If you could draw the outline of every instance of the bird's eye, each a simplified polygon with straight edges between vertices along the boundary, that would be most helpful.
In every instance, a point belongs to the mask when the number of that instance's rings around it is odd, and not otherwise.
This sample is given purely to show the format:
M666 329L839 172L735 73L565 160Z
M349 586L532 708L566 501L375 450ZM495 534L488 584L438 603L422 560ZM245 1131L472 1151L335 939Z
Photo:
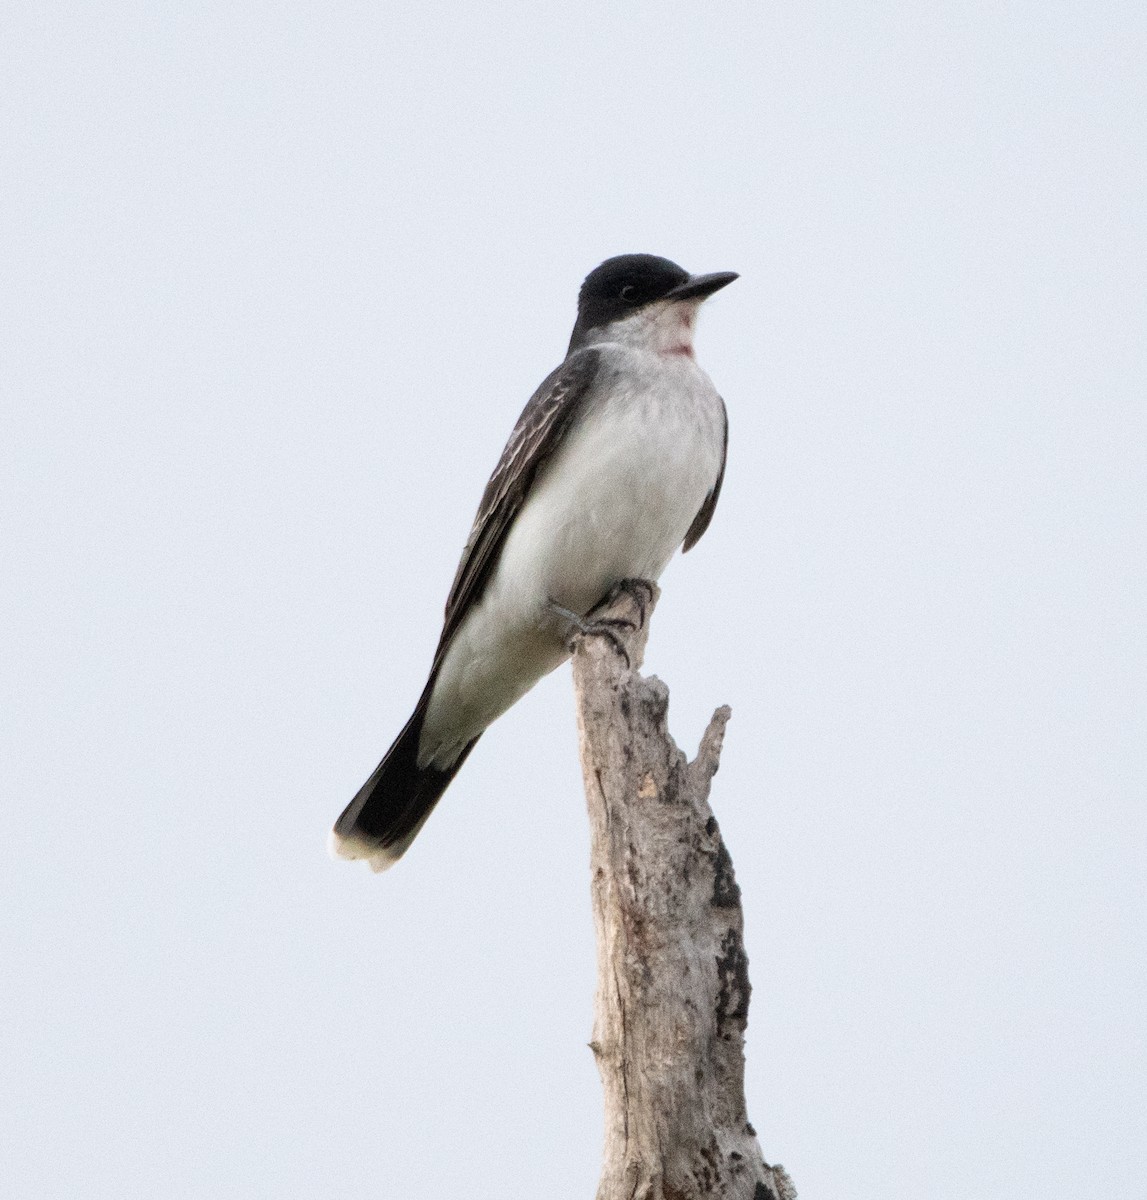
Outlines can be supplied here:
M631 284L627 284L620 289L619 296L621 300L627 303L635 303L638 298L638 290L636 286Z

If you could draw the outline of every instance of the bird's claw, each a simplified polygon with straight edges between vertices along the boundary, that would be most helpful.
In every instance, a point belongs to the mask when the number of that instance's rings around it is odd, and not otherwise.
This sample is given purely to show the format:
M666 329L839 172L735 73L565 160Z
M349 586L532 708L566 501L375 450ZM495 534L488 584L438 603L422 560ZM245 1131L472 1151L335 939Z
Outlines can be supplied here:
M638 627L626 618L598 618L582 617L550 600L549 604L550 610L569 622L571 629L566 641L567 648L572 652L579 637L594 636L602 637L608 640L619 655L625 659L627 669L631 668L632 664L627 649L615 629L626 629L632 631Z
M639 578L625 578L616 583L602 600L592 609L591 613L608 607L622 595L628 595L637 605L640 615L636 627L629 621L622 622L631 629L644 627L649 606L654 603L656 595L656 585L650 580Z

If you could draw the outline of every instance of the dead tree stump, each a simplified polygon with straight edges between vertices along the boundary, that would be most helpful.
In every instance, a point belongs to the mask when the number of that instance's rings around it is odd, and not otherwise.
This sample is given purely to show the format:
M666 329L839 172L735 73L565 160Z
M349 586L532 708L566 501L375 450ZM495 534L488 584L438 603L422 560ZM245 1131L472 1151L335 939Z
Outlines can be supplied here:
M708 798L730 712L726 706L714 712L693 763L678 749L667 729L668 689L660 680L639 675L653 601L642 607L634 597L624 593L594 616L628 620L634 628L613 627L617 639L591 633L578 637L573 660L581 761L591 824L591 868L598 974L592 1043L605 1090L605 1162L596 1200L795 1200L796 1192L782 1167L767 1165L747 1114L743 1088L745 1032L750 994L739 887Z

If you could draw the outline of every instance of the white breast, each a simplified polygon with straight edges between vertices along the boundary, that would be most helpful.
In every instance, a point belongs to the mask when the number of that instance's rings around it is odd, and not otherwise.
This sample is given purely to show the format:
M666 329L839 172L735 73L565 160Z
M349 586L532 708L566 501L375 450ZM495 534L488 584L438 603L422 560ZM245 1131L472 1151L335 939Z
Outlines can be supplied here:
M723 443L723 412L713 387L691 358L617 351L604 358L600 392L535 487L535 491L515 523L503 551L497 581L511 603L515 600L536 608L549 599L582 614L623 577L657 579L680 544L719 474Z

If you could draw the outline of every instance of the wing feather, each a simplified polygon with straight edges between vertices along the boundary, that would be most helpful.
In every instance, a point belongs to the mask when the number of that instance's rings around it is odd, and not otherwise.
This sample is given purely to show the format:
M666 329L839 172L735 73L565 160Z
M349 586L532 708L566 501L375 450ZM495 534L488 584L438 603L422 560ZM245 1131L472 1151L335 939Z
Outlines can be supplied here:
M543 381L523 410L484 493L447 600L439 657L468 611L480 597L496 565L504 541L538 471L551 456L560 439L588 393L601 361L600 350L586 349L574 353Z
M727 456L728 430L727 411L722 400L722 411L724 419L724 431L721 464L718 476L713 488L708 494L687 532L682 549L683 553L689 551L701 538L709 526L718 501L723 481Z

